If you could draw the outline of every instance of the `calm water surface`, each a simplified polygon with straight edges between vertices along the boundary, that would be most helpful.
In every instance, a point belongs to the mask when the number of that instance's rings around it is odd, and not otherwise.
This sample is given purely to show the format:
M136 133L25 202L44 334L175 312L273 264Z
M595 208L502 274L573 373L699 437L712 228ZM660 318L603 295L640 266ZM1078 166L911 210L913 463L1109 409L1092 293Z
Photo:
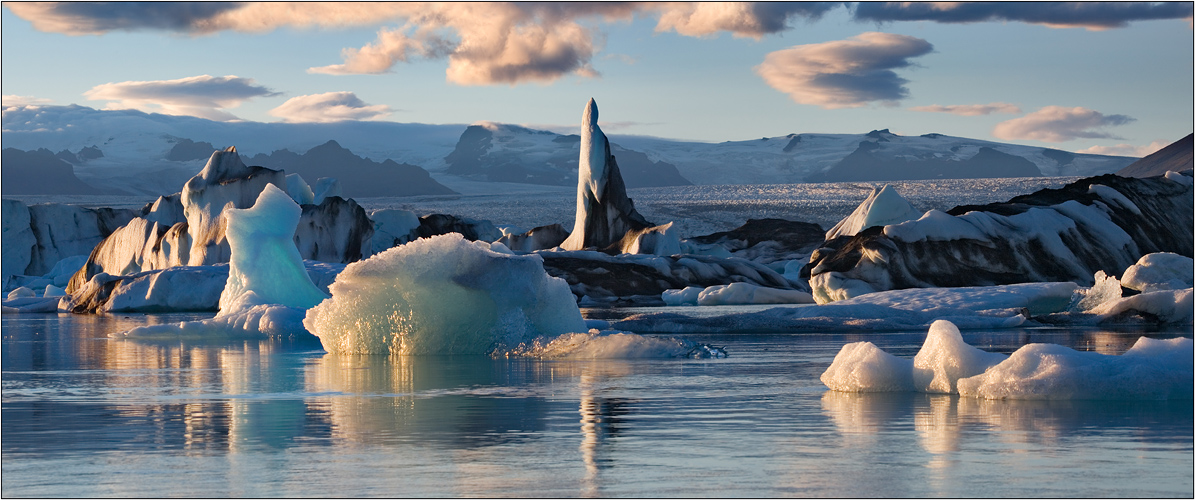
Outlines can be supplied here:
M151 343L108 339L106 334L148 323L194 319L196 315L77 316L48 314L3 316L2 496L253 496L811 496L1190 497L1193 493L1193 402L1019 402L908 394L847 394L828 392L817 379L844 343L867 339L896 355L913 356L925 332L846 335L691 335L683 337L724 347L731 357L715 360L551 361L476 357L400 358L326 355L317 343L265 341ZM1051 342L1118 355L1142 333L1091 330L1026 329L963 333L969 344L1007 353L1028 342ZM1158 338L1192 334L1187 331L1147 333Z

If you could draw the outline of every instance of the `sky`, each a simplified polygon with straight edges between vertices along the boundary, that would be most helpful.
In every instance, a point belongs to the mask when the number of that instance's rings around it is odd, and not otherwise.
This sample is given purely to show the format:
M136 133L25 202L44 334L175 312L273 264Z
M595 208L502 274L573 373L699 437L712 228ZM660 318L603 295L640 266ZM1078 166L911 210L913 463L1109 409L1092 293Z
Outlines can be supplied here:
M286 121L384 120L407 123L462 124L491 121L575 134L584 105L591 96L599 103L604 131L715 143L805 133L861 133L885 128L903 136L935 133L1081 152L1143 156L1192 132L1195 61L1191 3L667 3L229 3L143 2L121 3L4 3L1 15L3 106L76 104L101 109L132 109L221 120Z

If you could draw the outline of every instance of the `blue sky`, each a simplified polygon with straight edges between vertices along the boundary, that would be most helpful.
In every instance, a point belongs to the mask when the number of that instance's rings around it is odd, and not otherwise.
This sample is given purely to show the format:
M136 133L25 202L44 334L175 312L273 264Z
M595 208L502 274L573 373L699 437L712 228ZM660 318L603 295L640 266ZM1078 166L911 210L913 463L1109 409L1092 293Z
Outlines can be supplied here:
M5 104L71 104L267 122L367 119L425 123L504 122L563 132L574 130L587 98L597 98L606 132L717 142L798 133L861 133L884 127L903 135L937 133L1086 152L1141 156L1192 132L1193 56L1191 4L866 4L663 5L637 4L326 4L177 4L6 4L2 12L2 81Z

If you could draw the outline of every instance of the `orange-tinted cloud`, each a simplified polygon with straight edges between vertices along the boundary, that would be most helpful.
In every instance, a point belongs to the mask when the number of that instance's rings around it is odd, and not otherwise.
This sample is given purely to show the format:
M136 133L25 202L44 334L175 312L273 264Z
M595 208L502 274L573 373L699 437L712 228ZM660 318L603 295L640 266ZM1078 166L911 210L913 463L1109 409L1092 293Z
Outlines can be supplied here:
M383 118L391 114L392 110L387 105L369 105L356 96L354 92L340 91L294 97L277 107L269 111L270 115L281 118L288 122L331 122L347 120L374 120Z
M1105 115L1096 111L1080 107L1048 106L1025 116L1002 122L996 125L992 133L994 137L1007 140L1034 140L1046 142L1064 142L1080 138L1118 138L1100 129L1112 126L1117 126L1133 122L1135 119L1125 115Z

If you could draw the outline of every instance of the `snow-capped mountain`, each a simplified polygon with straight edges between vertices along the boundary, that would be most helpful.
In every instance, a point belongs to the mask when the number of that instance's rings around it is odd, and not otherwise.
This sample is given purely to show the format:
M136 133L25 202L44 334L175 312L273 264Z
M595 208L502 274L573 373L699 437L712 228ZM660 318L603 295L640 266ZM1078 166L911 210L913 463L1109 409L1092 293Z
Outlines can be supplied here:
M3 109L3 147L25 150L76 151L96 146L104 155L74 164L74 173L83 181L102 189L159 194L170 192L201 168L204 159L192 159L174 148L205 141L219 148L234 146L247 157L284 149L294 152L307 151L332 139L353 153L380 163L387 159L420 167L449 188L467 183L470 187L527 184L569 186L575 183L578 137L487 121L472 125L437 125L382 122L294 123L216 122L192 117L149 114L133 110L100 110L74 105L66 106L14 106ZM699 184L749 184L1017 176L1085 176L1115 172L1133 162L1135 158L1071 153L1059 150L932 134L902 137L882 129L863 134L794 134L743 141L716 143L691 142L640 136L610 135L611 147L629 187Z

